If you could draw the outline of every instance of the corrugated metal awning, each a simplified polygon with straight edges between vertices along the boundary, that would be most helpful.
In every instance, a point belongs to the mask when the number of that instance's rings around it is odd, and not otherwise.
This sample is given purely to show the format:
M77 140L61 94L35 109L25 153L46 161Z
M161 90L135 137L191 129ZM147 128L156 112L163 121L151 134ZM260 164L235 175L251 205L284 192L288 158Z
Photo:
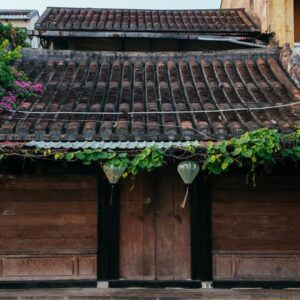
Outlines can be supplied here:
M192 146L196 147L201 145L199 141L169 141L165 142L161 141L162 142L150 141L128 141L120 142L122 141L110 142L103 141L97 142L99 141L79 142L80 141L74 142L58 142L32 141L25 144L26 147L34 147L42 149L132 149L143 149L149 147L155 147L161 149L166 149L174 147L183 147Z

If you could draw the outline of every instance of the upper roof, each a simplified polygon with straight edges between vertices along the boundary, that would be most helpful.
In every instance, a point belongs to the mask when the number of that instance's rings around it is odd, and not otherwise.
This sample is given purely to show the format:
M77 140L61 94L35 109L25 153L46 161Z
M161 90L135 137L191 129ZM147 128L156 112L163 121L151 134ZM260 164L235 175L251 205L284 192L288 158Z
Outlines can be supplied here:
M43 50L24 49L23 60L17 62L28 74L32 81L44 83L45 89L43 95L36 98L18 101L15 113L4 113L0 115L0 140L81 141L131 141L135 140L149 141L226 139L260 127L277 128L284 133L291 132L300 122L299 105L289 106L300 101L300 91L289 76L280 61L278 49L228 51L211 53L143 53L139 54Z
M30 19L34 17L34 16L38 16L39 14L37 10L26 10L8 9L0 9L0 19L10 20L19 19Z
M130 32L153 32L202 33L251 34L260 32L259 28L247 14L244 9L230 9L226 10L222 9L214 10L145 10L123 9L76 8L61 8L49 7L43 14L35 25L35 29L40 30L89 31L107 31Z

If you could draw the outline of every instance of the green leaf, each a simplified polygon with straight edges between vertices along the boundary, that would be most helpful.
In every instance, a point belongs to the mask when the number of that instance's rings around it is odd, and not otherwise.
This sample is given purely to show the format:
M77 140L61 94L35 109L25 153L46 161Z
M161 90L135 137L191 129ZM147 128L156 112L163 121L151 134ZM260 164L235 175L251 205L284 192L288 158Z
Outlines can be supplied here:
M54 158L55 160L59 160L64 158L64 154L59 152L54 154Z
M224 161L221 166L221 167L223 171L227 170L229 165L228 162Z
M73 160L75 155L74 156L74 152L70 152L66 154L65 157L67 161L69 161Z
M245 144L249 142L250 141L250 137L248 132L244 134L240 137L239 141L240 143L241 144Z
M250 158L251 157L253 153L252 150L248 149L243 149L245 150L242 150L241 154L243 157Z
M84 152L78 151L80 152L77 152L75 153L75 157L80 160L84 160L85 158L86 157Z
M210 156L208 160L210 161L208 162L214 163L215 162L217 158L216 155L211 155L213 156Z

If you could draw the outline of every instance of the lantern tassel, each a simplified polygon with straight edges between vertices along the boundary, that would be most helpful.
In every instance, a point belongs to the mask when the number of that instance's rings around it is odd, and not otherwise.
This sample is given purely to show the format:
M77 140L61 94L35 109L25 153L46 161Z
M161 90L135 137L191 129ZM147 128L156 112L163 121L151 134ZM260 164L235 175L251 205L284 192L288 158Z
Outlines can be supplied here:
M110 202L110 206L112 206L113 199L114 189L114 184L112 184L111 187L111 191Z
M189 186L187 186L186 193L183 201L180 206L181 208L185 208L186 203L188 198L189 192Z

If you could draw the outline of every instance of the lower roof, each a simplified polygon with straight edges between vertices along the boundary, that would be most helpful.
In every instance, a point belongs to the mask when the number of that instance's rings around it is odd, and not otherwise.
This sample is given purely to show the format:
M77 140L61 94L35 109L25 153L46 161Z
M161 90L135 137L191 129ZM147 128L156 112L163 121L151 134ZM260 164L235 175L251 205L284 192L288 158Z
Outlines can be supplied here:
M300 91L281 63L279 49L247 50L202 53L198 52L186 53L116 53L38 50L26 49L21 60L16 65L26 71L32 81L44 83L45 92L40 96L18 102L15 111L0 114L0 140L34 141L145 141L220 140L240 135L244 132L261 128L277 128L284 133L290 132L300 124L299 104L300 98Z

